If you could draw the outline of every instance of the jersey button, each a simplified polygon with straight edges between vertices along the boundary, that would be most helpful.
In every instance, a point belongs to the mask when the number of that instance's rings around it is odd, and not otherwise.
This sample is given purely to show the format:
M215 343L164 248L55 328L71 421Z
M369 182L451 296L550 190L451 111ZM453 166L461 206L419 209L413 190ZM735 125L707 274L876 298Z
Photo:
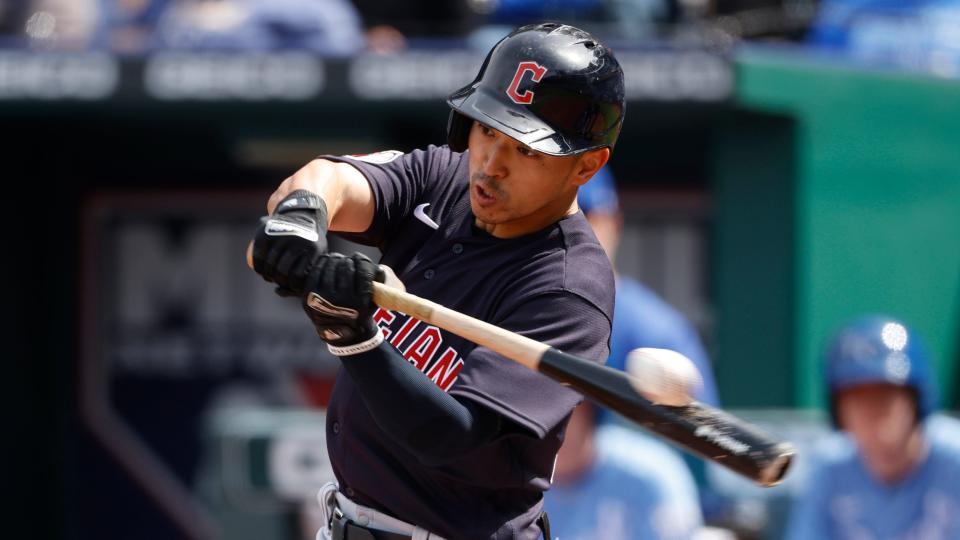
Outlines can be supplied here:
M334 434L339 434L340 432L340 424L338 421L334 421L332 425L332 430Z
M423 275L425 279L432 279L435 275L435 271L432 269L427 269L424 273Z
M452 252L455 254L460 254L463 252L464 248L462 244L458 243L452 246Z

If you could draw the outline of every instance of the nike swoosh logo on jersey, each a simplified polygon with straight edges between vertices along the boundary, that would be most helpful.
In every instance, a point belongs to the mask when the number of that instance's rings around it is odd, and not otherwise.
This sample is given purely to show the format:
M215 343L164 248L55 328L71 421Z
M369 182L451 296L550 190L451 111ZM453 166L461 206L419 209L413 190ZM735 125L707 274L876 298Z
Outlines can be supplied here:
M431 227L432 229L437 230L439 226L436 222L424 213L425 208L431 204L429 203L424 203L417 206L414 211L414 217L420 221Z
M314 243L319 240L319 233L314 229L308 228L304 226L286 221L280 221L271 219L266 222L265 230L266 234L272 236L297 236Z

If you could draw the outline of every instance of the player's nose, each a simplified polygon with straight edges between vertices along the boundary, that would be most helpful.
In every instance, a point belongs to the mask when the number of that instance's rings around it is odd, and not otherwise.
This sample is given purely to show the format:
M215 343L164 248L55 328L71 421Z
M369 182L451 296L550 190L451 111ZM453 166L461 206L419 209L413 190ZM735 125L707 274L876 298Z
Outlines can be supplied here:
M484 155L483 164L483 173L488 176L497 177L505 176L507 171L506 162L507 153L510 148L509 139L505 136L500 135L490 142Z

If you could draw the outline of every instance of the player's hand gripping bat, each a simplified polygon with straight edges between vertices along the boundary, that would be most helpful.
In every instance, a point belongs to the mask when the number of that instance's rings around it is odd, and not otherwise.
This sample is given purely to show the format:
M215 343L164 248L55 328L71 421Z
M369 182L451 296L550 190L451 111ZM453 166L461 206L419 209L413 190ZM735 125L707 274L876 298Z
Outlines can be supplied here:
M571 387L596 402L624 416L673 443L704 458L722 465L764 486L777 485L784 476L795 453L794 447L788 442L779 440L743 420L723 411L695 401L687 405L675 407L652 403L637 391L631 375L557 350L545 344L466 315L406 292L391 271L387 271L387 284L374 282L374 300L380 307L401 312L461 336Z

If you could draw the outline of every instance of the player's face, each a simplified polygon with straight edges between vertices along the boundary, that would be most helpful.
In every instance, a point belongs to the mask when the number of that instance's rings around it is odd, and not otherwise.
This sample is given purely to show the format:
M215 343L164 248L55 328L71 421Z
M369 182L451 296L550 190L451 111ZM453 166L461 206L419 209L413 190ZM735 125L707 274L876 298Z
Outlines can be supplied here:
M914 395L907 388L886 384L868 384L847 389L840 392L836 399L838 417L841 427L852 435L864 460L872 474L880 481L890 483L900 479L911 470L923 449L922 434L916 419L916 405Z
M496 130L474 121L469 138L470 199L472 211L480 226L495 236L503 238L515 237L542 229L576 210L575 202L577 188L588 180L609 158L609 150L605 148L574 156L550 156L536 151Z

